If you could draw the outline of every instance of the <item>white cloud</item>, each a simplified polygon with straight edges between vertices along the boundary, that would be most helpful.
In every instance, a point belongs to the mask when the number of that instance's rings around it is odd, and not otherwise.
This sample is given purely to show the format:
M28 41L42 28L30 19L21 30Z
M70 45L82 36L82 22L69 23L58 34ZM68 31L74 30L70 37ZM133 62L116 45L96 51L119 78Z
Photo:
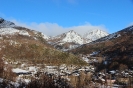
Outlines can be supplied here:
M16 24L16 25L25 27L38 31L42 32L46 35L51 36L55 36L71 30L73 30L82 35L88 31L91 30L96 29L100 29L106 31L108 30L104 27L104 25L99 25L95 26L90 24L91 23L86 23L83 25L68 27L63 27L59 25L56 23L49 23L47 22L43 23L39 23L39 24L34 22L30 23L25 23L15 20L10 20Z
M86 23L86 24L78 26L74 26L66 29L77 31L76 32L82 35L86 33L86 32L90 30L99 29L104 31L108 31L107 30L103 25L94 26L88 23Z

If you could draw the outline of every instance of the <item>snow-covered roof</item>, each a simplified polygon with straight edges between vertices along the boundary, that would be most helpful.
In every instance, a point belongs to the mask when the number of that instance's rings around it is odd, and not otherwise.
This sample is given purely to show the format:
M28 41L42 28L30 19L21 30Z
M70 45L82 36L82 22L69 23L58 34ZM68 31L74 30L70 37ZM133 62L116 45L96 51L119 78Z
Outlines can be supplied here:
M16 68L11 70L15 73L28 73L30 72L19 68Z

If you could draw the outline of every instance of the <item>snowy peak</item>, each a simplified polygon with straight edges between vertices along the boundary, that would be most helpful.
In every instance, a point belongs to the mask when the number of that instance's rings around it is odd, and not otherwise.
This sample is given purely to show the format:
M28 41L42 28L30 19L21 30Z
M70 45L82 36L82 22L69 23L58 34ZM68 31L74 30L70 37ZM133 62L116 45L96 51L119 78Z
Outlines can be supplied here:
M105 32L100 30L95 30L95 29L91 31L89 31L83 36L85 37L83 37L73 30L71 30L67 32L62 34L55 37L53 37L48 40L49 44L54 45L54 47L59 47L60 49L60 46L62 50L63 48L61 47L65 47L64 46L68 48L66 49L71 49L71 46L75 48L83 44L89 43L102 37L104 37L109 34Z
M0 28L8 28L6 27L10 28L8 27L14 27L15 25L13 22L7 21L4 19L0 17Z
M60 38L60 42L65 42L63 43L68 42L73 42L79 44L83 44L84 42L83 43L83 38L77 33L75 31L71 30L72 31L67 32L57 36L57 37L54 38Z
M68 31L70 32L73 33L71 32L77 33L73 30Z
M73 40L74 41L74 40L77 41L79 44L84 44L84 43L88 43L97 40L98 39L106 36L109 35L107 32L98 29L94 29L87 32L87 33L85 33L83 37L81 37L79 34L72 30L71 30L69 32L66 33L65 32L66 36L65 36L65 42L66 40L69 41L69 40ZM75 39L76 36L76 39ZM80 43L79 43L80 40ZM82 43L81 42L82 41ZM78 38L78 39L77 38ZM77 40L76 39L77 39ZM71 41L70 41L71 42Z
M67 42L74 42L79 44L83 44L83 39L79 34L72 30L68 32L67 31L66 35L62 40L62 41Z
M71 34L78 34L73 30L69 30L71 31L66 32L66 34L70 33Z
M91 30L87 32L84 36L84 38L88 41L86 42L94 41L102 37L104 37L110 34L108 34L108 33L98 29L93 29L95 30Z
M57 49L65 51L75 48L81 45L82 44L84 44L84 39L76 32L72 30L71 30L67 32L54 37L52 37L48 39L48 43L52 45Z

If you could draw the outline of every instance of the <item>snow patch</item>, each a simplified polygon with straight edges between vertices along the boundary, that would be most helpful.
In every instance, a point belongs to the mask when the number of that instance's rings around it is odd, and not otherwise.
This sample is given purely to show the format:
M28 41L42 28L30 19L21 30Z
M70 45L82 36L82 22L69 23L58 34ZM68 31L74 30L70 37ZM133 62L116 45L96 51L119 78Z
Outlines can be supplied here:
M29 67L29 71L36 71L37 70L36 67Z
M2 77L1 79L0 77L0 83L4 82L3 81Z
M89 59L86 57L82 57L83 60L88 63Z
M114 33L112 34L105 38L105 39L109 39L108 40L113 38L117 38L121 36L121 35L117 33Z
M41 33L44 39L48 40L49 38L49 36L45 35L42 33Z
M8 34L9 35L13 35L18 32L19 32L19 30L12 28L0 28L0 35L4 35Z
M24 70L17 68L11 70L15 73L28 73L29 71Z
M14 28L0 28L0 35L13 35L17 33L21 35L28 36L30 36L28 32L24 30L18 30Z
M96 55L100 52L94 52L89 55L91 56Z
M19 34L22 35L26 36L30 36L28 32L24 30L19 31Z

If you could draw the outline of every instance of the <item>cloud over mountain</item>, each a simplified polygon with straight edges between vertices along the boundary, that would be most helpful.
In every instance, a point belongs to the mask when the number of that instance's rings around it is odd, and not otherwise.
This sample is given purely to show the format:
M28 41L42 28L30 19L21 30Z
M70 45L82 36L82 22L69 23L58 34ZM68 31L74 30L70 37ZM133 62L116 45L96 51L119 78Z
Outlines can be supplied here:
M43 23L35 23L37 22L27 23L21 22L14 19L10 21L14 22L16 25L17 25L26 27L32 29L42 32L47 35L50 36L55 36L61 34L70 30L74 30L75 31L81 35L82 35L89 30L98 29L102 30L107 31L106 27L103 25L91 25L90 23L86 23L82 25L69 27L63 27L59 25L56 23L51 23L47 22Z

